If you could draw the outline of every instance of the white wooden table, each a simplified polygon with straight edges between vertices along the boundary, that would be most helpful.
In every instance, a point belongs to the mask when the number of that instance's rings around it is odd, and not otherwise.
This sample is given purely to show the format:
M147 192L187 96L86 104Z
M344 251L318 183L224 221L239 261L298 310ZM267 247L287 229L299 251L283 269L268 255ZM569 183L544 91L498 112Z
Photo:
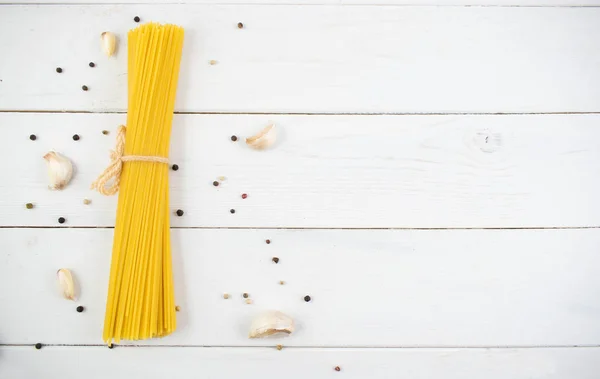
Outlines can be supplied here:
M0 24L0 219L0 378L182 378L237 378L598 379L600 373L600 0L247 0L165 1L161 4L137 4L137 0L40 4L0 0ZM186 31L170 159L180 167L170 174L172 208L186 211L171 220L179 330L165 339L121 344L110 350L101 341L116 202L89 191L89 185L106 164L117 126L126 121L126 31L137 26L134 19L182 24ZM278 309L295 317L298 331L285 338L247 339L251 317L266 309ZM76 164L75 178L63 192L49 192L43 154L54 148ZM74 271L82 292L76 303L61 299L56 290L55 271L63 266ZM242 142L271 121L279 127L280 137L273 149L257 153ZM116 57L106 58L100 49L99 34L109 29L121 39ZM254 304L245 304L243 292L251 293ZM217 188L211 183L221 176L226 178Z

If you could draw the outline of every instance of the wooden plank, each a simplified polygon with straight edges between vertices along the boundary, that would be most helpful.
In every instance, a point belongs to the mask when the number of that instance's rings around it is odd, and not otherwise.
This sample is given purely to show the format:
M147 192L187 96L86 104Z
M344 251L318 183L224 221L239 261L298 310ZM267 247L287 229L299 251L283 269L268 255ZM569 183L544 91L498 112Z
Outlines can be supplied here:
M178 315L178 331L170 337L141 344L223 346L272 346L339 347L566 346L600 344L600 277L597 273L600 262L600 230L463 230L459 231L337 230L180 230L172 231L176 300L181 309ZM2 265L0 300L4 311L0 312L1 342L5 344L100 344L112 242L112 229L0 229L0 261ZM250 341L247 336L251 318L267 309L278 309L296 318L297 330L292 336ZM61 299L54 275L59 268L71 268L82 291L78 302ZM254 304L248 305L241 296L248 292ZM75 312L78 305L86 307L83 313ZM303 301L306 294L312 298L310 302ZM272 262L272 257L279 257L279 263Z
M575 227L600 226L600 184L597 167L600 156L600 115L442 116L316 116L248 115L177 115L175 119L171 160L181 168L170 176L172 209L184 209L184 217L173 216L172 225L178 227L331 227L342 228ZM57 217L66 217L65 226L113 226L116 212L116 197L104 197L90 190L89 185L108 164L108 152L114 145L115 127L126 119L123 114L20 114L2 113L0 117L0 158L4 163L4 179L0 185L0 226L58 226ZM46 165L42 157L49 149L56 149L72 159L76 167L74 179L64 191L49 191ZM253 151L242 141L270 122L278 124L280 137L277 144L269 151ZM217 188L212 183L220 176L227 177ZM32 211L24 207L29 201L36 206ZM83 205L83 198L91 198L92 205ZM29 134L37 134L37 141L29 141ZM73 134L81 136L78 142L72 140ZM239 137L237 142L230 141L233 134ZM104 129L111 131L108 136L101 134Z
M160 3L165 4L217 4L221 5L236 4L262 4L285 5L369 5L375 6L380 5L436 6L452 6L471 5L494 6L599 6L600 4L599 0L485 0L374 0L370 1L366 0L161 0ZM56 4L56 0L0 0L0 4ZM115 0L61 0L61 4L113 4ZM144 3L144 0L120 0L118 4L129 4Z
M600 112L600 71L596 68L600 57L600 8L472 7L275 6L157 5L139 5L3 6L0 27L0 47L4 53L0 65L0 110L55 110L122 111L126 109L126 31L136 26L132 19L137 14L143 21L156 20L178 23L187 29L176 110L189 112L336 113L525 112ZM107 30L117 33L121 41L116 58L106 59L100 49L99 34ZM62 75L55 72L57 65L64 69ZM95 68L88 67L89 60L97 63ZM86 93L81 90L82 84L90 88ZM246 26L238 30L238 21Z
M415 379L474 379L483 377L490 379L596 379L600 366L600 348L520 349L285 349L278 351L274 349L174 348L161 347L149 348L118 348L110 350L102 347L46 347L39 351L29 347L0 347L0 376L8 378L27 378L42 377L46 379L101 379L112 377L138 379L174 377L181 378L262 378L267 371L270 377L327 379L340 377L361 379L372 378L409 377ZM340 372L334 371L336 366L340 366Z

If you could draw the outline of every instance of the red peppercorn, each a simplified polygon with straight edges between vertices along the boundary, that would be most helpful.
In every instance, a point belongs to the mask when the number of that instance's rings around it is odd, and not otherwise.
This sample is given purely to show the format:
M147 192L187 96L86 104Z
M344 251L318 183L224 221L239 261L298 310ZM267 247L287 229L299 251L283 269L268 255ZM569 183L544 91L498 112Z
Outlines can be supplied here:
M241 195L242 200L243 199L246 199L248 195L244 193L244 194Z
M337 366L334 368L336 372L337 370L338 372L342 370L341 369L339 366Z

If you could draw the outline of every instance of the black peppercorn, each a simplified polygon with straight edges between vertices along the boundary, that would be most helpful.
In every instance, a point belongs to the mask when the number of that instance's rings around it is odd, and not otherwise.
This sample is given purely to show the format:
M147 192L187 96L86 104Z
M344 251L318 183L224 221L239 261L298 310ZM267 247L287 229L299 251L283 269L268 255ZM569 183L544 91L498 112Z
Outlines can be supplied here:
M134 20L136 23L140 22L140 17L136 16L135 15Z
M38 350L42 348L42 344L41 343L37 343L34 345L36 350L37 348Z
M231 141L235 141L233 142L237 141L237 136L233 135L232 137L231 135Z
M57 67L56 70L57 73L62 73L63 70L61 69L63 68Z
M249 294L247 293L243 293L243 298L248 298L249 296Z
M82 88L83 91L88 91L88 87L85 85L83 85Z
M304 297L304 301L306 302L310 302L311 301L311 297L307 295Z
M172 170L175 171L176 171L180 168L179 167L177 164L173 164L172 166Z
M72 136L72 138L74 141L78 141L80 138L80 136L76 134Z
M264 241L267 243L265 244L269 244L272 242L270 241L272 240L268 239Z
M177 216L183 216L184 212L183 210L179 209L176 211Z
M278 257L274 257L273 256L272 261L277 264L279 262L279 258Z
M93 62L89 62L89 67L93 67L91 68L95 67L95 63Z
M32 133L29 137L29 138L31 141L35 141L37 138L37 136L33 134Z
M235 209L230 209L230 213L233 214L235 213Z
M58 221L60 224L64 224L66 221L67 220L63 217L60 217L59 216Z
M114 344L112 344L108 345L109 350L110 349L113 349L114 348Z
M239 22L237 25L239 29L242 29L244 27L243 23Z
M213 181L213 186L216 186L214 187L219 186L219 182L217 181Z
M77 306L76 311L80 313L84 311L84 307L82 306Z

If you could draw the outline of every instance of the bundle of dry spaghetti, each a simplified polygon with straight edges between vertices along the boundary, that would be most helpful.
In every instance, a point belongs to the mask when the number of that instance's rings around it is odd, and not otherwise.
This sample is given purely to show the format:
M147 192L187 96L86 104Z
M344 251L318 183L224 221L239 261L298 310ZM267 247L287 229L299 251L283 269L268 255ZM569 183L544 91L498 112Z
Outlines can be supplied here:
M103 338L106 343L118 342L122 339L137 340L168 335L176 329L176 323L170 240L168 170L168 157L173 114L183 42L183 29L177 26L149 23L128 32L128 102L127 127L119 127L117 147L112 153L112 164L92 186L105 194L119 193ZM112 187L106 188L107 175L115 177Z

